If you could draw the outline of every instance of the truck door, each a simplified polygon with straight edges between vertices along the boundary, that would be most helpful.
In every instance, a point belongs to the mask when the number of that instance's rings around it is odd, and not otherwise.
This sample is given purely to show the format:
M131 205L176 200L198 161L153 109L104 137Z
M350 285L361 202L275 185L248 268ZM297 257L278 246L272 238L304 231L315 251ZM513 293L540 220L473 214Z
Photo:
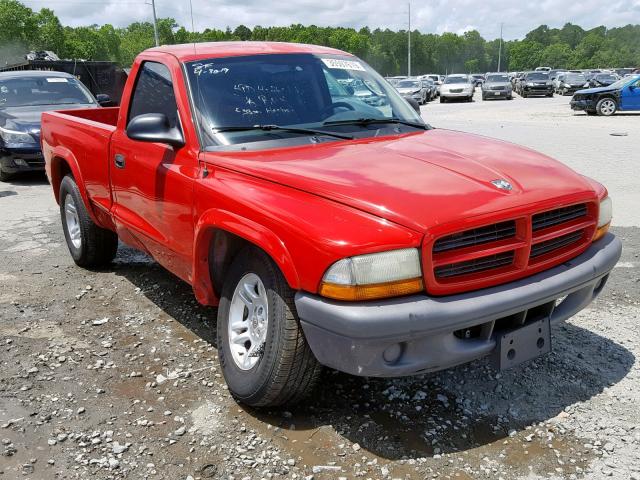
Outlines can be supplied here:
M126 126L135 116L151 113L162 113L166 115L171 125L180 128L184 134L184 123L179 112L179 103L184 108L184 99L178 100L174 77L180 73L179 66L171 68L160 61L143 61L131 72L136 75L132 90L126 93L117 129L112 138L110 155L112 188L114 196L114 214L119 234L124 241L146 249L160 264L188 282L191 273L194 229L192 212L193 198L193 184L198 172L197 149L190 147L188 140L184 147L173 147L166 144L143 142L130 139L126 133ZM187 106L182 118L190 114Z
M621 96L622 110L640 110L640 79L635 80L635 81L623 88Z

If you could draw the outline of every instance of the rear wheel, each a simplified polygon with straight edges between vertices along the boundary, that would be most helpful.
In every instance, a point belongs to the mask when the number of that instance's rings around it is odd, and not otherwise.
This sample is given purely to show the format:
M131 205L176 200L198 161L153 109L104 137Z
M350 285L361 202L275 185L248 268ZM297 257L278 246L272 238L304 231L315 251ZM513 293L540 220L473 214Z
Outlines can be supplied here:
M75 263L79 266L86 268L93 268L103 266L111 262L117 253L118 237L113 231L101 228L93 222L85 206L76 183L70 175L64 177L61 183L59 196L61 217L64 234L69 251Z
M256 248L246 248L233 261L223 286L218 312L217 331L218 353L223 374L232 395L240 402L254 407L277 406L296 403L304 398L314 387L319 379L322 368L315 358L306 341L297 316L294 300L294 292L287 284L280 270L264 252Z
M596 108L598 115L606 116L610 116L614 114L617 110L617 103L613 98L607 97L598 101Z

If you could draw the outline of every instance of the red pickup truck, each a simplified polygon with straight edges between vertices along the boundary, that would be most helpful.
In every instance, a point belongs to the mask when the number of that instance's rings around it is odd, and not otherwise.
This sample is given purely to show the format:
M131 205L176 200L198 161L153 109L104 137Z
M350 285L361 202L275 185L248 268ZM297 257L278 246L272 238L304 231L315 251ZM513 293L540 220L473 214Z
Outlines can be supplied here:
M276 43L219 43L155 47L137 56L119 107L43 113L42 147L70 252L77 265L94 268L114 259L119 240L141 250L192 286L199 303L218 307L217 335L219 359L230 390L237 400L253 406L282 405L300 400L317 382L323 366L362 376L402 376L434 371L490 355L498 368L506 368L549 352L551 345L550 323L567 319L592 301L602 289L621 252L621 242L608 232L612 206L605 187L532 150L483 137L430 127L400 95L367 64L346 52L317 46Z

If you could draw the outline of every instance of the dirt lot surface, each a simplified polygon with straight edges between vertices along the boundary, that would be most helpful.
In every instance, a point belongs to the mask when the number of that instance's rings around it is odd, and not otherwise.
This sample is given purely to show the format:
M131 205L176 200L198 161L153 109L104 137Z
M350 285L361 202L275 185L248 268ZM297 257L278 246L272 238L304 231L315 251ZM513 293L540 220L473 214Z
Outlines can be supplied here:
M251 411L237 405L228 394L216 359L215 309L198 307L189 288L143 255L122 246L112 267L95 273L76 268L67 252L51 190L41 176L29 176L0 187L0 478L15 479L279 479L428 479L605 478L640 479L640 371L636 358L640 351L640 208L640 180L637 163L640 146L640 115L621 115L611 118L592 118L570 112L567 98L517 100L423 106L424 117L436 127L453 128L511 140L542 151L607 184L614 199L615 231L623 240L626 249L603 294L592 306L553 331L553 353L531 363L497 375L484 360L437 374L390 380L358 378L327 371L315 396L303 405L288 411Z

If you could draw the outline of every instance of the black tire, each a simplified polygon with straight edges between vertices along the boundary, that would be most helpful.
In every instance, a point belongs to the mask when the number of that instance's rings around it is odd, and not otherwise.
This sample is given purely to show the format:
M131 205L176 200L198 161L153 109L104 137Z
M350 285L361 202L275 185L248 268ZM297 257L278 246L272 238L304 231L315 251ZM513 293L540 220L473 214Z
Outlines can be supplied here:
M604 97L597 102L596 109L597 114L603 116L610 116L616 113L618 107L616 100L610 97Z
M523 92L520 94L522 98L527 98L527 94L524 92Z
M61 221L67 245L74 262L79 266L86 268L95 268L103 266L111 262L117 253L118 243L118 237L113 231L101 228L93 222L87 211L76 183L72 176L66 175L61 182L59 193ZM79 246L73 243L69 229L66 208L68 195L70 197L76 212L80 239Z
M505 98L508 100L513 100L513 95L509 95Z
M482 94L482 100L485 101L487 100L487 98L485 94Z
M440 103L446 103L446 98L441 96L440 97Z
M273 407L295 404L307 396L315 388L323 368L317 361L307 343L298 319L294 301L294 292L288 285L279 269L267 254L256 248L249 247L241 251L232 262L223 286L218 310L217 329L218 354L222 371L230 392L237 401L253 407ZM267 300L267 314L268 322L264 344L258 347L260 359L250 369L243 369L237 364L230 347L229 334L229 323L233 296L237 286L246 275L252 273L257 275L262 282ZM242 315L248 315L248 310L244 310Z
M12 174L5 172L0 168L0 181L4 182L8 182L9 181L13 178L13 174Z

